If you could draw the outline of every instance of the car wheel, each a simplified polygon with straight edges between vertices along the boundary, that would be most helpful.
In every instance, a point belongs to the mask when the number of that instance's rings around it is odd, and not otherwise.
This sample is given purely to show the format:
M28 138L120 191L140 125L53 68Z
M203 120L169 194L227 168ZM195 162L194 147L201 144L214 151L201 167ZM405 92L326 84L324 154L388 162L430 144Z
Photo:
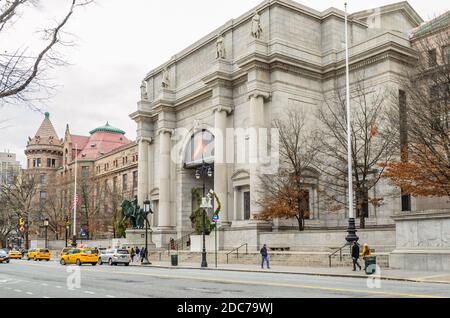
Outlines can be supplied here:
M9 264L10 262L10 260L7 260L6 263Z
M38 258L34 257L34 261L37 261L37 259Z
M46 259L46 261L50 261L50 259Z
M99 258L98 261L98 265L102 265L103 263L101 258Z
M65 260L63 259L61 259L60 262L61 265L65 266L66 264Z
M76 265L81 266L82 264L79 258L78 260L77 258Z
M130 265L130 263L126 263L123 265L128 266Z
M98 264L96 263L92 263L92 266L96 266Z
M110 260L108 262L111 267L114 263L113 264L112 259L108 259Z

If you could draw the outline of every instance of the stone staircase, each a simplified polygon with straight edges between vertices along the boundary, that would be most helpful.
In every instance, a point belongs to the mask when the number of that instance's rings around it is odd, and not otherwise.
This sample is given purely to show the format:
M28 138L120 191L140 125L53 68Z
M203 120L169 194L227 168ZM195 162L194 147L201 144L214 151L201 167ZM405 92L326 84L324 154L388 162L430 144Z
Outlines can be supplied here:
M314 252L310 251L294 252L277 252L273 251L269 252L270 258L270 263L274 265L306 267L329 267L329 258L330 252ZM250 252L240 251L238 257L236 252L228 255L228 264L260 264L261 258L259 252ZM170 254L178 254L178 264L181 265L184 263L201 263L201 253L186 251L170 252ZM352 267L352 262L349 251L343 251L341 262L339 252L331 258L331 263L332 267ZM373 254L377 257L377 264L382 268L389 268L389 252L378 252ZM157 251L151 253L150 258L157 261L165 261L170 262L171 258L167 250L165 251ZM217 256L219 264L227 264L227 251L219 251ZM207 259L210 264L215 263L215 253L210 251L207 255ZM363 260L360 260L360 264L363 265Z

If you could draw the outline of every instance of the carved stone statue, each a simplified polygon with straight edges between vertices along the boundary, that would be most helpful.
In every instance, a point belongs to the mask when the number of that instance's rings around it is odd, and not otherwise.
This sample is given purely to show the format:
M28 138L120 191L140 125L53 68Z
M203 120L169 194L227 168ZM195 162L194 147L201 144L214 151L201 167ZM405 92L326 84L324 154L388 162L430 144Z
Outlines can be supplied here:
M216 58L219 59L224 59L225 57L225 50L224 39L222 35L223 34L219 34L216 44L217 48Z
M163 88L169 88L170 84L169 75L168 69L166 68L164 68L162 72L162 84L161 84Z
M261 27L261 18L258 12L256 11L255 10L255 14L252 19L252 26L251 35L256 39L260 39L261 35L263 31Z
M148 98L147 87L147 83L146 81L142 81L140 88L141 92L141 99L143 100L147 100Z

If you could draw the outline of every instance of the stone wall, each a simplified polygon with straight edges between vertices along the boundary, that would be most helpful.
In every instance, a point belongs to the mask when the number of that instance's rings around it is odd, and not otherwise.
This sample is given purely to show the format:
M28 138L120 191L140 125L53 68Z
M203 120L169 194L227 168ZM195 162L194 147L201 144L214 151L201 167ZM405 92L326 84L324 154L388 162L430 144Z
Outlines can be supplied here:
M450 270L450 210L430 210L399 215L394 217L396 224L396 248L390 256L390 264L391 268L400 269L416 270L445 271Z

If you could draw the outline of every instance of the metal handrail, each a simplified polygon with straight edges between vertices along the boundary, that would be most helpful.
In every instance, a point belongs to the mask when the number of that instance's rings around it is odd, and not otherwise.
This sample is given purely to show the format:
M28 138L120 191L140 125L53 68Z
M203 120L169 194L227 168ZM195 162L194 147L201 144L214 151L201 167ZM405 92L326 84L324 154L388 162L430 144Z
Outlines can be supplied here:
M342 252L343 248L347 247L349 244L347 243L332 253L328 255L329 259L329 266L331 269L332 265L331 260L333 256L337 254L339 251L340 257L340 261L341 263L343 259L342 254Z
M233 253L235 250L237 253L237 258L239 258L239 249L243 247L244 245L246 248L246 254L248 254L248 243L245 243L240 246L236 248L235 248L229 252L227 254L226 252L227 263L228 265L229 259L229 254Z
M183 249L184 243L184 239L186 238L190 238L190 236L196 232L192 232L180 238L175 241L175 245L177 252L179 249L180 244ZM170 241L167 245L168 255L170 255L171 248L171 244ZM189 240L185 241L188 242Z

